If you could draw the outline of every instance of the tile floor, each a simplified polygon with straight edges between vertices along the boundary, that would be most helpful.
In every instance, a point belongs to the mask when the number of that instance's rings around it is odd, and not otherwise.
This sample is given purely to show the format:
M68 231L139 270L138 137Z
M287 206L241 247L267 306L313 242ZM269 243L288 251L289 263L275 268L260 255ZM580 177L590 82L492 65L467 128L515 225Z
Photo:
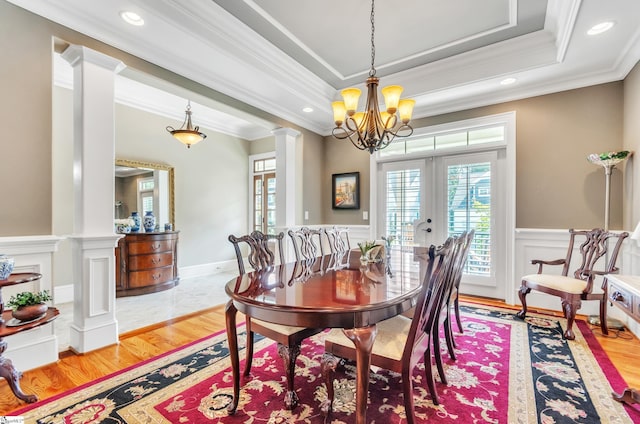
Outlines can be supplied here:
M180 284L174 288L164 291L145 295L116 298L116 318L118 322L119 334L193 312L226 303L228 298L224 290L224 284L236 275L228 273L219 273L207 276L181 279ZM70 332L69 327L73 319L73 303L55 304L60 311L60 315L54 322L54 330L58 339L59 351L64 351L69 348Z

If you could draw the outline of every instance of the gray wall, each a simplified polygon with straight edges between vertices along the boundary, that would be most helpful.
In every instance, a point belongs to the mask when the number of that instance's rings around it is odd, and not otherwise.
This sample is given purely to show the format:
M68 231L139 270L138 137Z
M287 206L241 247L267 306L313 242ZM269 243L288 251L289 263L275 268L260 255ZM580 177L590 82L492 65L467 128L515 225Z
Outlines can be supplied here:
M412 125L417 128L512 111L516 111L516 228L590 228L604 225L604 202L605 182L603 169L586 161L587 154L623 149L623 85L621 81L510 102L415 120ZM323 193L329 197L331 192L330 173L356 171L361 172L361 211L335 211L325 204L325 221L329 223L350 224L363 224L361 212L370 208L368 195L369 175L369 153L356 151L348 142L327 138L325 163L329 164L324 180ZM615 169L612 178L611 209L611 229L622 229L622 169Z

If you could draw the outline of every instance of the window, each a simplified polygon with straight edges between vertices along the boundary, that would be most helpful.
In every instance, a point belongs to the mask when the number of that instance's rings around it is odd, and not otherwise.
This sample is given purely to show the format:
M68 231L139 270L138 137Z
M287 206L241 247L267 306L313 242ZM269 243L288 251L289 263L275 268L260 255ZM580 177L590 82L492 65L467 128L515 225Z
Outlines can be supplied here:
M448 150L461 149L465 149L471 146L476 147L491 144L505 145L505 125L501 124L462 130L458 129L433 133L418 134L405 139L396 139L386 148L379 152L379 157L384 158L402 155L418 154L427 152L431 152L430 155L439 154L443 154Z
M153 177L148 178L142 178L138 180L138 191L139 205L141 206L142 216L146 212L150 211L157 215L157 211L154 210L154 188L155 186Z
M275 234L276 216L276 173L275 175L276 164L275 157L270 155L261 157L251 157L250 160L252 173L252 186L251 190L253 194L252 207L252 225L253 230L261 231L266 234Z

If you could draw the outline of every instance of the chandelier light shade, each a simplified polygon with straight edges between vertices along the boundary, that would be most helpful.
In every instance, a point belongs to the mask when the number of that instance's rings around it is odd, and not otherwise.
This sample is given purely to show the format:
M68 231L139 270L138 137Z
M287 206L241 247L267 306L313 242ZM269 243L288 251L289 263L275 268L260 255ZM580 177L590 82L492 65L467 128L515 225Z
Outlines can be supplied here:
M194 144L198 143L208 136L200 131L198 126L193 127L191 117L192 113L191 110L190 101L188 101L186 112L185 121L179 130L167 125L166 130L174 137L189 148Z
M367 91L367 97L364 111L358 112L358 102L362 90L355 88L348 88L341 91L343 101L336 101L332 103L335 126L332 132L337 139L349 139L355 147L361 150L368 150L371 154L389 145L395 137L409 137L413 132L413 128L409 125L415 103L413 99L401 99L402 87L397 85L386 86L381 90L386 110L381 112L379 106L377 90L379 79L375 76L376 72L374 64L375 60L375 45L374 41L375 31L374 18L375 0L372 0L371 11L371 67L366 81Z

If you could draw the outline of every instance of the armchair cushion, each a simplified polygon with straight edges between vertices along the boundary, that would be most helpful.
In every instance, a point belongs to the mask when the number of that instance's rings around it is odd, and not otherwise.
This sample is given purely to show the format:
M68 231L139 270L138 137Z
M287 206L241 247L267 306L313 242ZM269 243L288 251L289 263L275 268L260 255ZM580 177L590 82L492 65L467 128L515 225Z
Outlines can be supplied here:
M522 280L528 282L567 293L578 294L583 293L587 285L586 281L565 276L546 274L532 274L522 277Z

